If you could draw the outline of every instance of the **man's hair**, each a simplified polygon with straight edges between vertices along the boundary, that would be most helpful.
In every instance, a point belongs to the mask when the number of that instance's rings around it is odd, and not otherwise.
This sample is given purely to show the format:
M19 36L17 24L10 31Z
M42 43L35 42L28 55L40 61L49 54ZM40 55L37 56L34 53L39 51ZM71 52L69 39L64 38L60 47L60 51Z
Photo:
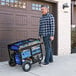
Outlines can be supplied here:
M44 7L48 8L48 5L41 5L41 8Z
M49 11L48 5L41 5L41 9L43 7L47 8L48 13Z

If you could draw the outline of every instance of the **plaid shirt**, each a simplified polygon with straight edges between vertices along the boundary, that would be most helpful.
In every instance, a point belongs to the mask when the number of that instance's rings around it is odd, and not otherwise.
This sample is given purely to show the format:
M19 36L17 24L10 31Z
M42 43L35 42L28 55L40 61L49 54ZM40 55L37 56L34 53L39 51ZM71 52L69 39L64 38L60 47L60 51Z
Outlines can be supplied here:
M54 18L52 14L47 13L46 15L42 15L42 18L41 16L40 21L39 32L39 36L45 37L46 36L51 35L49 36L54 36L55 30L55 22Z

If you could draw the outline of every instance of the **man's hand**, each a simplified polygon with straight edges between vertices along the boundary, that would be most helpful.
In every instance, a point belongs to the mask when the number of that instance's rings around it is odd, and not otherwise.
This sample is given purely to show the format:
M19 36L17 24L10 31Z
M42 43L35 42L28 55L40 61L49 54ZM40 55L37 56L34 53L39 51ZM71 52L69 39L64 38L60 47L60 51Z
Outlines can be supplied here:
M41 39L40 35L38 38L39 39Z
M51 35L50 40L54 40L54 36L52 36Z

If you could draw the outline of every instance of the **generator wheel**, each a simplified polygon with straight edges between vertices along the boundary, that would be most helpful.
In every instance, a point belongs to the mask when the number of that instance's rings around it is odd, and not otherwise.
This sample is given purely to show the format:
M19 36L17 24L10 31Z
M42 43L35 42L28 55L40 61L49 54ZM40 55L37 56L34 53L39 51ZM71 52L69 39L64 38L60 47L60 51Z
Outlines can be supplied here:
M17 65L16 64L15 61L11 60L9 60L9 65L13 67Z
M31 67L31 63L29 62L24 62L22 65L23 70L26 72L30 71Z

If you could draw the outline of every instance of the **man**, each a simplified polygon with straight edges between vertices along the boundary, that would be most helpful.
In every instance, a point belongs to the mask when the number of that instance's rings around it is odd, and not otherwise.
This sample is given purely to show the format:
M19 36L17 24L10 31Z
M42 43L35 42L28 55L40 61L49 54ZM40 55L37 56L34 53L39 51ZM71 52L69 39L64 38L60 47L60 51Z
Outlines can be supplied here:
M52 14L49 14L49 10L47 6L43 5L41 7L42 17L40 19L39 34L39 36L43 38L43 40L45 48L45 54L44 65L50 64L48 63L51 62L49 63L53 62L53 55L51 42L54 40L55 26L55 22L54 18Z

